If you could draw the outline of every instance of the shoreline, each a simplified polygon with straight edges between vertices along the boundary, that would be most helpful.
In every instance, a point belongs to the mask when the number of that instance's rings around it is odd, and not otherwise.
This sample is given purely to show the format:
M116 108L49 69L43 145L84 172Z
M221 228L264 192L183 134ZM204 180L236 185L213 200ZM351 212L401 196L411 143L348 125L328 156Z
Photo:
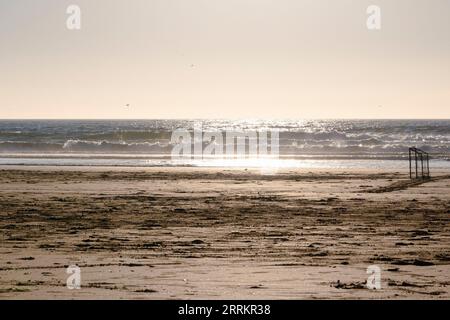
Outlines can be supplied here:
M247 175L251 172L255 177L260 176L297 175L314 174L319 176L340 174L345 175L349 174L372 175L380 175L385 176L391 174L396 178L409 178L409 172L407 167L401 168L386 168L381 169L373 168L269 168L265 172L265 168L251 167L241 166L243 167L235 167L219 166L215 167L191 166L116 166L100 165L96 166L72 165L12 165L8 165L0 164L0 171L54 171L97 172L158 172L179 173L183 172L190 173L202 172L215 173L222 173L226 172L230 173ZM434 177L450 174L450 168L431 168L431 176Z

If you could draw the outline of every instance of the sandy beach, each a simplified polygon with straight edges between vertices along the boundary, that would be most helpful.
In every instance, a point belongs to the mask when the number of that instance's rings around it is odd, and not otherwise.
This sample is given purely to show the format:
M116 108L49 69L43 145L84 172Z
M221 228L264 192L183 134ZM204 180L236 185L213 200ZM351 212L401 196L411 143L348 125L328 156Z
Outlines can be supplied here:
M327 299L450 299L450 172L434 172L431 180L412 182L404 172L349 170L284 170L264 175L257 170L214 168L140 168L24 167L5 166L0 168L0 299L11 299ZM77 264L81 269L81 290L69 290L66 286L66 267ZM381 267L381 290L366 289L367 268L370 264Z

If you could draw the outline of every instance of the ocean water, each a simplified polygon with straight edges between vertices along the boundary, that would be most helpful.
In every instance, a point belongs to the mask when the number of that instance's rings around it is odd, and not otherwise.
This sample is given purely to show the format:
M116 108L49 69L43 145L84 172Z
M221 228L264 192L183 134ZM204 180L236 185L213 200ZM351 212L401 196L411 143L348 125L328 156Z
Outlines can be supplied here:
M261 166L323 168L403 168L407 165L408 147L415 146L431 153L431 168L450 168L450 120L244 120L108 120L0 120L0 165L73 165L96 166L232 166L256 167ZM200 160L196 159L171 159L171 152L174 146L171 142L172 132L177 129L192 130L195 123L201 123L203 131L244 130L250 131L265 130L279 130L279 158L268 161L245 159L238 160L209 158Z

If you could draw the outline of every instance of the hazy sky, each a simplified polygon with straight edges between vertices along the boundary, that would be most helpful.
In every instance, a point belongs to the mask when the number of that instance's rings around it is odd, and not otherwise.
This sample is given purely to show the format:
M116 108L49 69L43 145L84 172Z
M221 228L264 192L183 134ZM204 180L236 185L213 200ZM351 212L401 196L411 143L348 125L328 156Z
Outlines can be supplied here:
M0 118L312 118L450 118L450 0L157 0L0 0ZM367 7L372 4L381 6L382 28L378 31L369 31L366 26ZM81 7L81 30L68 30L66 26L66 9L72 3Z

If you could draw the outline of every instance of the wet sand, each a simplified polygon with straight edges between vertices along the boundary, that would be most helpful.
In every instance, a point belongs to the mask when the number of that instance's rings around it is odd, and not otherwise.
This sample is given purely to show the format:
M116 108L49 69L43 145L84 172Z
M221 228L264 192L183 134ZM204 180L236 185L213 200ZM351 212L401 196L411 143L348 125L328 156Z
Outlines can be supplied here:
M264 175L257 170L192 168L154 168L10 167L0 167L0 299L243 299L450 299L450 172L433 173L431 181L411 182L405 173L352 170L286 170ZM66 267L75 264L81 268L81 290L69 290L66 286ZM366 268L377 264L381 269L381 290L366 289Z

